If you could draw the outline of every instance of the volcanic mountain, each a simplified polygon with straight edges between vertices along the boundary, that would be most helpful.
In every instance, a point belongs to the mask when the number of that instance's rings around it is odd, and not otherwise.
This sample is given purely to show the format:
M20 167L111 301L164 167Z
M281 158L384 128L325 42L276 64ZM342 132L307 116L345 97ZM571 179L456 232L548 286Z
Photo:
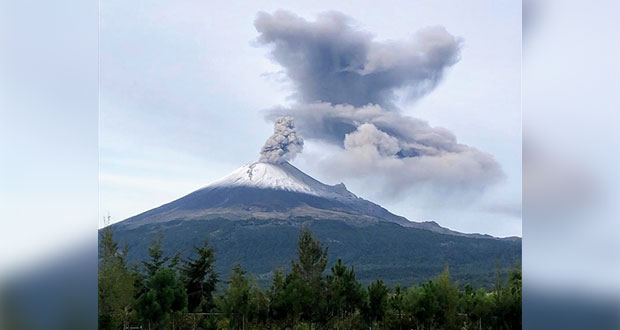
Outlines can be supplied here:
M242 167L209 185L176 200L122 221L112 226L116 236L129 247L129 258L137 261L146 258L148 247L154 235L160 233L164 235L164 249L170 252L181 251L188 254L207 237L217 250L216 268L226 275L235 263L239 263L248 271L266 279L277 268L286 268L295 251L295 245L298 231L301 226L309 227L329 248L331 259L340 258L353 265L362 281L381 277L392 283L398 282L406 284L422 281L439 272L449 262L454 275L468 278L471 283L490 284L497 260L507 267L520 257L521 243L519 239L499 239L487 235L458 233L442 227L433 221L423 222L410 221L348 191L344 184L326 185L311 177L287 162L276 163L256 162Z
M306 174L287 162L277 164L261 162L256 162L241 167L224 177L205 187L174 201L128 219L122 224L134 228L145 224L181 220L195 220L220 219L239 220L256 219L289 220L300 219L329 220L338 219L360 226L378 222L391 222L410 227L457 235L468 235L448 230L431 221L423 222L412 222L403 217L392 214L383 207L359 197L347 190L343 183L331 186L322 183ZM468 234L472 236L481 236L478 234Z

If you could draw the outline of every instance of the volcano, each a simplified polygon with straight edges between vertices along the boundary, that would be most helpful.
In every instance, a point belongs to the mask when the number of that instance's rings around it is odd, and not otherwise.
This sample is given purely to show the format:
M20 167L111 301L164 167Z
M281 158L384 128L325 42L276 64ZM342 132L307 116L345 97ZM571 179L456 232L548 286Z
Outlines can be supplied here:
M187 255L206 238L215 246L217 257L216 268L225 275L238 262L248 271L266 280L275 268L286 268L295 251L296 238L300 226L309 227L329 248L331 259L340 258L356 267L356 272L362 281L380 277L391 283L411 284L426 280L430 276L439 273L446 263L450 264L453 275L465 277L471 282L484 285L492 283L497 260L508 268L520 257L521 243L519 238L499 239L488 235L459 233L440 226L435 221L415 222L394 214L374 203L357 196L346 188L344 184L328 185L318 181L287 162L276 163L256 162L241 167L213 183L176 200L112 225L116 237L129 247L129 259L139 261L147 257L148 246L154 236L160 233L164 236L163 248L171 253L179 251Z
M336 219L360 226L381 222L392 222L403 226L423 229L455 235L479 237L484 235L459 233L440 226L435 221L417 222L410 221L405 218L391 213L383 207L357 196L348 190L344 184L326 185L306 174L287 162L277 164L261 162L257 162L241 167L224 177L205 187L172 202L128 219L122 224L132 228L151 223L158 223L179 220L197 220L218 219L241 220L254 219L293 220L297 219L330 220Z

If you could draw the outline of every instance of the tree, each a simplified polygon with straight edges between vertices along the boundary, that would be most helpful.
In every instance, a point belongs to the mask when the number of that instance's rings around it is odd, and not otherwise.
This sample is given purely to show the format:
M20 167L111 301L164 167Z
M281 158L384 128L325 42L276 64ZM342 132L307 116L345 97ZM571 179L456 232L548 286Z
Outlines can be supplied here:
M425 310L423 306L422 302L424 298L424 291L422 288L413 286L407 289L404 299L404 306L403 308L406 314L412 318L412 323L411 328L415 328L418 329L422 325L425 318Z
M367 320L371 325L382 322L385 316L387 310L388 304L388 295L389 291L387 287L381 279L379 279L371 283L368 288L368 302L364 309L364 313Z
M449 328L460 329L460 325L457 321L457 308L459 295L459 291L457 285L451 282L449 267L447 264L442 274L438 276L435 282L434 291L435 294L440 306L439 310L441 314L437 315L438 325L443 328Z
M298 240L297 252L298 260L296 261L292 261L292 271L313 286L317 286L321 284L322 274L326 267L327 263L327 248L323 248L321 242L315 239L308 228L303 228L300 232Z
M323 273L327 264L327 248L323 248L321 242L315 239L308 228L302 228L299 235L297 251L298 260L291 261L292 267L292 276L289 283L301 290L306 290L299 281L300 280L306 283L310 290L308 296L311 302L306 308L303 314L303 318L310 323L311 329L313 323L324 321L322 311L325 307L324 296L324 285Z
M267 298L269 302L268 318L275 325L280 328L286 328L288 324L293 325L295 317L291 315L289 305L286 296L286 289L287 283L282 270L279 269L274 272L274 276L272 280L272 283L267 293Z
M150 261L143 261L143 265L145 268L147 277L153 276L154 274L168 262L168 267L173 268L178 264L180 254L178 253L172 258L163 255L162 244L163 239L163 235L160 231L152 241L151 245L149 248L149 253Z
M254 328L258 327L269 328L269 308L270 303L268 298L268 294L262 290L256 285L252 285L250 296L250 303L252 310L250 314L249 319L254 326Z
M148 278L145 286L147 291L138 298L137 307L138 313L149 329L153 327L157 328L171 322L173 330L175 326L174 316L187 311L187 296L184 286L173 269L168 267L160 267L153 275Z
M100 242L100 258L98 270L98 320L100 329L115 329L130 321L133 315L132 305L134 304L134 276L127 268L126 263L127 247L119 252L118 243L114 242L112 230L109 227L103 231Z
M175 316L187 312L187 295L184 284L179 277L176 270L176 266L179 260L179 252L172 258L164 256L161 244L163 238L163 234L159 233L153 240L149 250L150 260L142 263L146 272L138 275L135 284L138 294L136 308L141 319L148 328L154 327L157 328L169 323L175 328Z
M405 302L404 303L405 296L400 285L397 285L394 289L392 294L389 298L389 305L391 313L390 317L392 320L392 324L394 324L393 328L402 329L403 325L403 317Z
M467 322L470 326L470 328L477 329L487 328L489 322L492 304L492 302L486 290L482 288L476 290L468 284L462 293L459 305L461 310L467 317Z
M187 260L181 271L186 290L188 297L188 310L192 312L209 312L215 305L213 295L215 291L218 280L218 276L214 269L215 256L215 252L213 248L208 245L208 241L205 240L204 244L200 247L195 247L196 258Z
M458 316L457 309L459 294L458 287L450 281L449 266L446 266L442 274L422 286L423 295L420 304L422 309L421 318L422 323L429 327L447 329L452 329L459 328L457 317Z
M285 275L282 270L275 270L270 289L263 291L257 286L253 277L246 274L239 265L234 268L226 287L220 295L214 296L218 278L214 270L215 252L206 242L200 247L195 248L196 254L184 262L179 274L176 267L179 254L172 258L164 256L161 245L163 236L158 234L149 250L150 259L134 266L133 272L127 269L127 248L120 249L109 228L101 232L99 258L99 329L118 329L137 315L149 329L198 329L365 329L369 328L398 329L480 329L514 330L521 327L522 277L520 266L516 266L507 273L498 267L496 284L491 292L483 288L476 290L468 284L461 292L457 284L452 282L448 265L440 275L418 287L414 286L405 290L398 284L391 292L382 280L377 280L364 289L356 279L354 267L348 268L340 259L332 265L329 274L324 276L327 260L327 249L306 229L301 229L297 250L297 258L291 261L292 271ZM215 306L224 316L212 315L208 318L181 318L188 308L198 312L209 312Z
M286 316L287 324L291 327L298 324L303 320L312 322L314 315L320 311L320 307L315 305L316 295L313 291L312 287L303 279L298 274L292 273L286 276L282 305L286 311Z
M355 273L353 268L349 269L343 264L341 258L331 267L331 274L327 276L326 281L327 285L326 296L329 317L341 320L347 328L351 328L351 317L359 307L361 308L363 300L363 290L360 284L355 280Z
M218 307L224 315L229 321L229 329L244 329L249 316L252 311L251 297L254 284L250 279L246 277L245 273L240 265L236 265L233 270L232 274L230 275L228 287L223 292L218 301Z
M501 274L498 266L496 284L492 293L493 306L492 315L492 325L494 329L516 329L521 327L522 299L522 275L520 266L516 265L513 269L510 270L505 285L503 282Z
M510 298L509 308L507 320L510 329L521 328L522 324L522 273L520 265L516 265L509 273L508 278L507 288L508 294Z

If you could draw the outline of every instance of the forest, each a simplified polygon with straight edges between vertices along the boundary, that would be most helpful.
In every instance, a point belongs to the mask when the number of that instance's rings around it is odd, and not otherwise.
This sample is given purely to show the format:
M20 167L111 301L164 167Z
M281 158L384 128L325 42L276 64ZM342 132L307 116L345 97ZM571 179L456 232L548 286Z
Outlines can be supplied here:
M398 285L389 288L380 278L364 287L356 278L354 268L346 265L339 259L328 269L327 249L306 227L300 231L295 259L291 260L290 269L274 269L270 285L264 288L258 285L256 277L245 272L241 265L236 265L228 279L221 279L213 268L217 251L205 240L203 245L195 247L191 258L181 258L180 254L164 255L161 245L162 235L156 236L148 250L149 260L130 264L127 260L128 248L115 241L112 229L107 228L101 234L99 245L98 294L98 317L99 329L146 329L150 330L229 329L287 329L294 330L309 329L414 329L418 330L521 329L522 278L520 265L516 264L507 274L497 271L495 284L491 290L451 281L448 263L442 273L418 286L402 287Z

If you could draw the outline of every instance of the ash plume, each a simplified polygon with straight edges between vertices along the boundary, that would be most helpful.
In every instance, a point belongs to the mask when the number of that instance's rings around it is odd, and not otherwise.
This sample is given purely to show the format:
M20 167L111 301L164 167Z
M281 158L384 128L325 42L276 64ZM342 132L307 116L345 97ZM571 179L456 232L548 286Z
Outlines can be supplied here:
M321 166L335 177L368 177L380 187L385 196L397 197L415 185L433 185L439 193L456 189L477 192L481 192L487 187L498 182L504 178L504 173L494 157L471 146L459 143L455 135L445 128L430 126L426 121L387 110L377 105L369 105L362 107L356 107L349 105L332 105L328 103L298 104L291 108L280 107L268 111L267 118L274 118L278 116L294 115L297 119L299 132L309 139L318 140L340 146L342 151L331 158L325 160Z
M276 107L266 111L267 120L289 115L296 118L299 131L306 138L329 143L341 147L335 156L322 157L319 166L338 177L365 178L376 183L380 189L395 197L418 185L437 187L438 192L453 191L470 191L479 192L504 178L503 171L493 156L468 145L458 143L455 134L444 128L431 126L426 121L402 114L395 104L398 95L405 95L411 99L417 99L431 92L442 80L446 71L460 60L461 38L453 36L442 27L430 27L417 31L411 38L398 41L376 41L373 35L356 27L352 19L341 13L329 12L321 14L312 22L292 13L280 10L271 14L262 12L258 14L254 24L259 34L257 41L259 45L269 46L271 59L281 66L294 87L292 98L295 102L287 107Z
M303 148L303 139L296 134L294 120L292 117L280 117L275 118L273 135L268 138L261 150L260 155L259 162L275 163L276 164L285 162L293 159L297 153L301 152Z
M271 55L274 60L284 67L287 75L293 82L296 88L295 97L301 102L328 102L334 104L349 104L355 106L363 106L370 103L392 108L396 89L405 88L413 98L422 96L432 90L439 82L443 76L444 70L457 62L460 55L461 39L450 34L442 27L430 27L420 30L407 40L378 42L374 40L372 34L353 27L351 18L337 12L327 12L319 15L314 23L288 12L279 10L272 14L262 12L258 14L254 24L259 33L258 44L272 46Z

